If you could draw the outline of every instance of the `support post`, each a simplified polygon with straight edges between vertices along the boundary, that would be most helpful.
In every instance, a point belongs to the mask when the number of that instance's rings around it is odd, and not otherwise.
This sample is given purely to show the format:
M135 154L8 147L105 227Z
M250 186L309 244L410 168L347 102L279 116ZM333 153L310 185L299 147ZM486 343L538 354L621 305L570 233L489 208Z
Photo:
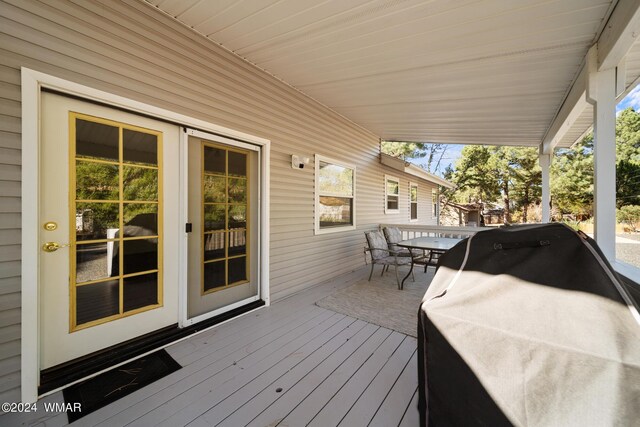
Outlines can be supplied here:
M542 172L542 198L541 202L542 206L542 215L541 222L546 223L550 222L551 199L550 198L550 174L551 154L539 154L539 162Z
M615 140L616 106L616 75L617 71L616 67L598 71L597 65L597 45L591 48L587 57L588 71L587 99L594 107L594 203L594 230L595 238L604 254L610 262L614 262L616 257L615 244L615 232L616 220L615 216L616 196L616 144Z

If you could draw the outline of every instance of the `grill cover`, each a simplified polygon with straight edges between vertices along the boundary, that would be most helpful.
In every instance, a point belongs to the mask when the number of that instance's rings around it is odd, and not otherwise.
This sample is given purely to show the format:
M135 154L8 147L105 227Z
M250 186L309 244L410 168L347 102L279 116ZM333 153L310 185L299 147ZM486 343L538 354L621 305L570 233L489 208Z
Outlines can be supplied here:
M637 425L640 421L640 322L637 309L621 282L592 239L561 224L545 224L507 227L481 232L457 245L440 259L438 270L424 297L419 313L418 327L420 403L421 425L519 425L523 426L576 425Z

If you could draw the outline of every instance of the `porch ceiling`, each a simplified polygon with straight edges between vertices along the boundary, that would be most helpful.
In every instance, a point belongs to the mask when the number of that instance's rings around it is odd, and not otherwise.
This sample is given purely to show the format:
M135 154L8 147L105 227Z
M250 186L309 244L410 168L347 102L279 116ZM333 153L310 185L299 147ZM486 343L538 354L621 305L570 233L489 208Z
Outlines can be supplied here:
M443 0L325 0L238 1L234 0L146 0L151 4L202 34L385 139L467 144L472 143L539 146L543 139L580 69L588 49L597 39L612 9L612 0L536 0L527 2L462 0L454 2Z

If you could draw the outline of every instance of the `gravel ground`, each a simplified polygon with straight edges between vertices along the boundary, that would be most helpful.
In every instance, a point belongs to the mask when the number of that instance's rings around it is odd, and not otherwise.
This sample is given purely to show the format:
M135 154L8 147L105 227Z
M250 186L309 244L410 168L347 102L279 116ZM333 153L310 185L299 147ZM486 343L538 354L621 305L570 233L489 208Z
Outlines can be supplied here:
M640 268L640 234L619 234L616 236L636 241L639 243L628 243L630 242L616 244L616 258L624 262L629 264Z

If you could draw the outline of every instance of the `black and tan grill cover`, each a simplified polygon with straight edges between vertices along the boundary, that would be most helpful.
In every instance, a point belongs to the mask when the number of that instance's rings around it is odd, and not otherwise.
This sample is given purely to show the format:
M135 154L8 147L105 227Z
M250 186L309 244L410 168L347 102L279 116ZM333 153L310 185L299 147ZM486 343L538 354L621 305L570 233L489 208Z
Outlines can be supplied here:
M438 270L424 297L418 319L420 407L422 425L439 426L457 425L582 426L640 426L640 321L635 304L593 240L560 224L507 227L481 232L459 244L440 259Z

